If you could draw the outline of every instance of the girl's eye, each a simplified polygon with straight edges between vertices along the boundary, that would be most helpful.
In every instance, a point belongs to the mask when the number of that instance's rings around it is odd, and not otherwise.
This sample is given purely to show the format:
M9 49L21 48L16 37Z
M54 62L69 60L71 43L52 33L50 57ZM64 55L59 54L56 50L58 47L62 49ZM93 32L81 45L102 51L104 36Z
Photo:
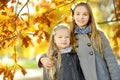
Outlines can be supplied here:
M76 13L76 15L80 15L80 13Z
M66 38L71 38L68 36L66 36Z
M63 37L59 37L57 38L61 38Z
M88 16L90 14L86 13L82 15Z

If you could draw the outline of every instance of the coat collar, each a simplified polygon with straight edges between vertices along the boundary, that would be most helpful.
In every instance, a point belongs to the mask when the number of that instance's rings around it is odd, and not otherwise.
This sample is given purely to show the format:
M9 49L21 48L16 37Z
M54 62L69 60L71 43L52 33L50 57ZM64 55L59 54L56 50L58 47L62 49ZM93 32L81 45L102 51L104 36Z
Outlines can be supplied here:
M77 25L76 24L74 34L78 33L76 34L80 33L83 34L87 34L91 32L91 28L90 25L86 26L85 28L81 28Z

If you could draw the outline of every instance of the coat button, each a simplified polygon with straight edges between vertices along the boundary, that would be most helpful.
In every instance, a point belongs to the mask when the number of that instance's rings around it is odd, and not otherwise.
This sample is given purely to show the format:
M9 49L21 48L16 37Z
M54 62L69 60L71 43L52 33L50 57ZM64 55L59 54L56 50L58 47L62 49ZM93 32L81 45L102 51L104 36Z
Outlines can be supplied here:
M67 54L67 58L68 57L71 55Z
M87 43L87 44L90 48L91 44L91 43Z
M88 54L93 55L93 51L92 51Z

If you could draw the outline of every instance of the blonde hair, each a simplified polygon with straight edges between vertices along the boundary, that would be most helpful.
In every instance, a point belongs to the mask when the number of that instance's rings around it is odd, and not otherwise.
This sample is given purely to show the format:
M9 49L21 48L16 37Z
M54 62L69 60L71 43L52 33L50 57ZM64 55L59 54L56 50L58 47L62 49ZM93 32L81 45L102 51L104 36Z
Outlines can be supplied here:
M56 62L56 58L58 60L57 63L58 63L56 68L55 64L49 71L48 69L48 75L49 73L50 80L55 80L55 73L60 70L61 62L61 56L59 52L59 50L54 41L54 36L56 35L56 31L62 29L68 29L70 32L70 44L73 48L74 51L74 38L72 37L73 35L68 24L64 23L61 23L56 26L54 28L51 35L49 42L48 52L47 55L48 57Z
M96 25L92 11L92 10L88 3L80 2L76 4L75 4L73 8L72 6L72 17L74 14L75 9L79 6L84 6L88 11L90 18L87 25L90 25L91 29L90 38L93 46L97 51L101 53L102 57L103 55L102 42L102 40L98 30L96 26ZM73 19L73 26L71 28L72 32L74 32L76 23L75 22Z

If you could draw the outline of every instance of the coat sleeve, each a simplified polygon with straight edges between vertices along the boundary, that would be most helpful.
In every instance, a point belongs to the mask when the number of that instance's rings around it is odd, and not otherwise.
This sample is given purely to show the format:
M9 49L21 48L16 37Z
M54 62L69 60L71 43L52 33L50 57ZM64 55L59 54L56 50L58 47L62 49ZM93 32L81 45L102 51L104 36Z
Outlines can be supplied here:
M43 67L43 66L40 60L42 59L40 58L46 57L46 54L44 54L39 58L38 63L38 65L40 68Z
M101 36L103 44L103 48L104 56L106 63L108 67L109 72L111 77L111 80L120 80L120 67L119 69L118 64L115 56L109 42L107 38L103 32L101 32Z

